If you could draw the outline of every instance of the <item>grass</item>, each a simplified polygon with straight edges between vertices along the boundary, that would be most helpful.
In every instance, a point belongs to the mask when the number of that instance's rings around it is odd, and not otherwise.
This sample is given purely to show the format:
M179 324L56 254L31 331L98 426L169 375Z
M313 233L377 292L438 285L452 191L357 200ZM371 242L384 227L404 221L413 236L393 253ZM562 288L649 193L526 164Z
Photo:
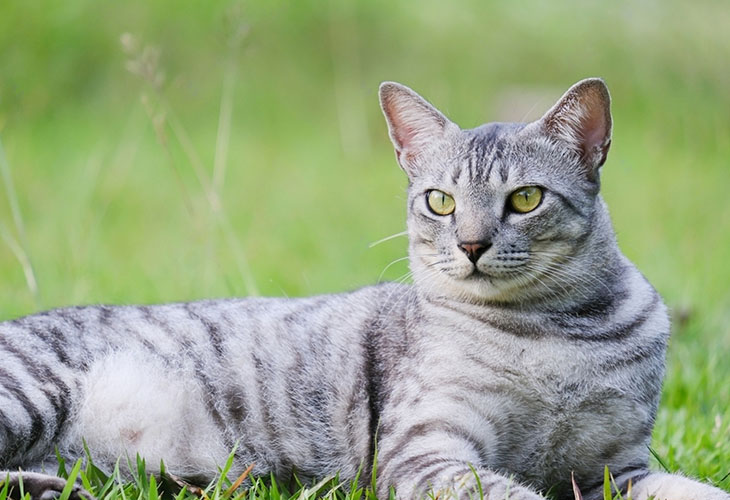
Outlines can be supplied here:
M303 484L295 478L287 484L277 480L273 475L265 478L249 476L253 465L236 477L229 477L233 463L233 453L220 471L217 480L203 488L188 483L165 470L164 464L159 465L161 472L156 474L148 473L145 460L138 456L133 460L128 458L127 470L131 471L132 479L128 479L129 474L121 473L119 463L109 475L97 467L87 450L85 458L77 460L69 469L64 460L59 457L58 476L68 480L58 500L68 500L74 485L82 486L85 491L100 499L113 500L155 500L160 499L189 500L312 500L317 499L340 500L376 500L374 472L369 483L361 480L359 473L352 482L341 482L338 477L326 477L313 484ZM619 492L613 477L607 467L604 472L603 500L631 500ZM474 500L484 499L484 492L475 468L470 466L477 485L473 496ZM11 499L7 482L0 482L0 500ZM21 481L18 492L11 498L33 500L29 493L25 493ZM583 500L580 489L573 478L572 484L575 500ZM387 500L395 500L395 492L391 489ZM428 497L435 500L441 495L431 492Z
M297 296L342 291L384 279L396 279L406 273L405 252L405 237L369 245L403 229L405 178L396 166L377 105L376 88L381 80L396 80L413 86L464 127L490 120L520 120L540 113L572 83L586 76L604 76L614 97L614 142L603 175L603 188L622 248L664 296L675 317L665 386L652 447L668 469L700 477L730 491L730 366L725 361L730 353L730 198L727 194L730 127L729 11L720 1L613 2L609 5L571 1L553 5L531 0L517 4L464 1L458 8L431 0L414 5L406 2L321 2L175 3L75 1L7 4L0 22L3 69L0 86L0 320L56 306L83 303L145 303L252 294ZM155 498L148 486L121 485L115 496ZM264 483L250 491L277 497Z

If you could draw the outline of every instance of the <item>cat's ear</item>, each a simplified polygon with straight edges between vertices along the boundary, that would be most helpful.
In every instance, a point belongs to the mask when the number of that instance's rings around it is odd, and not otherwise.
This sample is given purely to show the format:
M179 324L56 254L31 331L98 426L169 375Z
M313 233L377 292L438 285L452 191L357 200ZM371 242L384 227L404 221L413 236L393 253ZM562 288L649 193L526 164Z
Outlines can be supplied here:
M416 172L421 157L426 154L451 132L458 130L457 126L447 119L443 114L410 88L394 82L382 82L379 91L380 103L388 125L389 133L399 163L409 176Z
M589 78L581 81L572 86L562 97L538 122L542 126L545 133L552 138L564 142L579 155L593 181L598 178L598 170L605 162L611 142L612 119L610 109L610 96L607 88L603 80L598 78Z

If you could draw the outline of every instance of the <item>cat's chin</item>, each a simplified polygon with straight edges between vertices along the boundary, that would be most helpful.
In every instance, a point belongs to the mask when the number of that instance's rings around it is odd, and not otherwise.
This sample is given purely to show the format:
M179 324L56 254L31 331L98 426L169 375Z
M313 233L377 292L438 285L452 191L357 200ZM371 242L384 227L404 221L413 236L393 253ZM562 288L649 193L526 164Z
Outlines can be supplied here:
M513 303L525 301L524 291L514 279L506 279L502 277L494 276L475 270L458 277L443 275L435 276L429 275L416 280L420 289L429 295L433 295L463 302L478 304Z

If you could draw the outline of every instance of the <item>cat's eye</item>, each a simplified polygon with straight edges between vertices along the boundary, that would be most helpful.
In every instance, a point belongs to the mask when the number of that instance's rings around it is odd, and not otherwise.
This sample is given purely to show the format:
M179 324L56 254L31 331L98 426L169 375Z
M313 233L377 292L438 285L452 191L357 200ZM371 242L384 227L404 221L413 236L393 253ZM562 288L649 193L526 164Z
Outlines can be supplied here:
M539 205L542 198L542 189L536 186L528 186L517 189L510 195L509 200L510 205L513 210L520 213L526 213L532 211Z
M453 197L439 190L432 190L427 193L427 200L429 208L437 215L448 215L454 212L455 208L455 202Z

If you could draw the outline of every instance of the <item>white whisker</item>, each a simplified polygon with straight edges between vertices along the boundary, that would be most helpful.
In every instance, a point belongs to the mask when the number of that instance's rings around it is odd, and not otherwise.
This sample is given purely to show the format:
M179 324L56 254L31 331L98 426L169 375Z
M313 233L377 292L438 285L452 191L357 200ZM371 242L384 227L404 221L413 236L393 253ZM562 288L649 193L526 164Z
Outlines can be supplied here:
M398 237L405 236L408 234L408 230L393 234L371 243L368 246L368 248L372 248L380 244Z

